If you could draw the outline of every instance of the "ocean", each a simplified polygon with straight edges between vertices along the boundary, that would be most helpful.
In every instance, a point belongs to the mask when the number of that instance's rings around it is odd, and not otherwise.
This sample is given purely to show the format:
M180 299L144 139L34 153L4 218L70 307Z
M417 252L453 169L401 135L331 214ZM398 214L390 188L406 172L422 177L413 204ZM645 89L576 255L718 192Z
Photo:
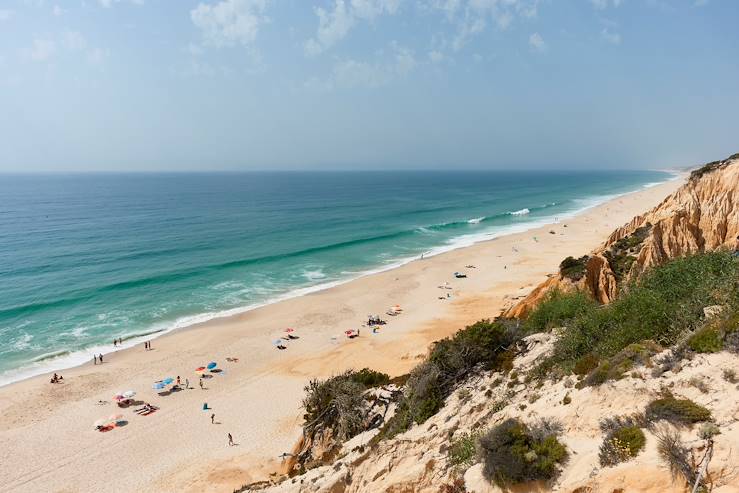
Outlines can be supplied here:
M414 172L330 172L133 174L0 175L0 385L52 370L67 368L89 360L93 352L110 352L113 338L124 338L124 348L175 329L341 283L359 276L400 265L424 254L428 256L564 218L618 195L670 179L673 175L657 171L549 172Z

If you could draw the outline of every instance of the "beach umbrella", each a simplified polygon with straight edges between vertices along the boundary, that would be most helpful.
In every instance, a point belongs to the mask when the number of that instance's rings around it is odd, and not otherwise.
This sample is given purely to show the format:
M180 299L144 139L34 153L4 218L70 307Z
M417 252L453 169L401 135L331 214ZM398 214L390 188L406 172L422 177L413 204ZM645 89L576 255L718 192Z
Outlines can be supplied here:
M161 382L165 385L169 385L173 383L174 381L175 380L171 377L165 377Z
M164 382L160 381L159 382L155 382L152 387L153 389L157 390L161 390L165 388L166 386L166 384Z
M114 414L109 417L108 420L109 423L115 423L119 422L123 420L123 416L119 414Z
M281 339L277 339L273 341L273 345L278 346L282 345L284 341Z
M346 329L345 334L348 336L353 334L355 332L352 330L347 330Z
M286 328L285 331L287 333L291 333L295 331L295 329L291 328Z
M198 367L195 371L196 372L203 372L207 369L203 366Z
M214 369L217 365L217 363L215 362L211 362L207 365L207 369L210 370Z
M99 419L93 423L95 428L99 427L103 427L111 423L109 419Z
M120 393L116 393L114 397L113 395L113 400L117 401L118 402L122 401L126 399L126 397L124 397L122 392L118 392Z
M133 398L136 394L136 392L132 390L127 390L121 394L125 399L129 399Z

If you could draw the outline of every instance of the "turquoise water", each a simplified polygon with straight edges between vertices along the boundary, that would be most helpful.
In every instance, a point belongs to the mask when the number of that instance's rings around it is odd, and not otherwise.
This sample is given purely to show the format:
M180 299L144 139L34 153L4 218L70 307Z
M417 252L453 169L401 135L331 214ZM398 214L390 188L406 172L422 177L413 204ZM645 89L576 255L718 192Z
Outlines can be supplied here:
M619 194L668 179L671 175L657 171L623 172L402 172L190 174L0 175L0 384L52 369L68 367L88 360L93 351L110 351L112 338L123 337L126 346L179 327L238 311L398 265L424 253L430 255L517 230L522 230L569 215Z

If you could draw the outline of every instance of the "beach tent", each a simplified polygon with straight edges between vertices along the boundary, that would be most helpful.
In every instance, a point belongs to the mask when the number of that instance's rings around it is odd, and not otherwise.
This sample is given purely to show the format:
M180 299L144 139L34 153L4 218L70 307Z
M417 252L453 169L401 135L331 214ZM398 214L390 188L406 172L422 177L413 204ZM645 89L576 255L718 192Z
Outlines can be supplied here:
M216 368L217 364L216 362L211 362L207 365L207 369L209 370L213 370L212 369Z

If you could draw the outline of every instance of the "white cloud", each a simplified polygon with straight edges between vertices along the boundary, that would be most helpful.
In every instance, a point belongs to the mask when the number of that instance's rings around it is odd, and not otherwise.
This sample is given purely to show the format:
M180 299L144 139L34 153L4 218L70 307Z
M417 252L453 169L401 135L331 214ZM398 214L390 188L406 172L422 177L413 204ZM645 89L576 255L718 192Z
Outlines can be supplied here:
M603 10L611 6L615 8L620 6L623 0L590 0L591 3L596 9Z
M434 63L440 63L444 61L446 57L445 56L442 52L435 50L433 50L428 53L428 57L431 62Z
M101 6L106 8L110 8L115 4L122 2L124 0L98 0L98 2ZM133 4L140 5L144 5L144 0L128 0Z
M319 20L319 25L315 36L307 40L304 45L304 50L307 55L315 56L330 48L345 37L354 26L358 20L366 20L371 21L382 15L393 15L398 11L401 0L335 0L333 9L329 11L320 7L314 8Z
M89 50L87 56L89 62L93 64L100 64L104 62L108 58L109 54L107 50L104 50L100 48L94 48Z
M609 31L606 27L601 32L601 37L606 41L612 44L617 45L621 43L621 35L617 33Z
M231 46L238 44L249 45L253 43L257 36L260 26L269 20L263 15L266 8L267 0L223 0L214 5L201 3L189 13L193 24L200 29L205 43L216 47Z
M395 43L391 43L391 55L386 59L376 62L365 62L352 59L341 61L335 64L329 78L325 80L314 78L309 80L305 85L309 88L324 90L330 90L336 88L346 89L357 88L377 88L386 86L397 80L405 77L413 71L418 64L412 51L406 48L399 46Z
M69 50L75 51L84 49L88 45L85 39L80 32L76 31L65 31L62 36L64 47Z
M32 60L41 62L49 59L56 53L56 44L54 41L46 39L38 39L34 39L33 44L29 52L29 54Z
M491 24L502 30L507 30L517 18L532 18L536 16L539 0L426 0L426 7L443 12L448 19L457 26L457 31L452 42L452 48L456 51L461 50L469 41L473 37L482 32Z
M534 33L529 36L529 46L534 50L539 52L543 52L547 50L547 45L540 34L537 32Z
M13 15L14 11L13 10L5 9L0 9L0 22L9 20Z

